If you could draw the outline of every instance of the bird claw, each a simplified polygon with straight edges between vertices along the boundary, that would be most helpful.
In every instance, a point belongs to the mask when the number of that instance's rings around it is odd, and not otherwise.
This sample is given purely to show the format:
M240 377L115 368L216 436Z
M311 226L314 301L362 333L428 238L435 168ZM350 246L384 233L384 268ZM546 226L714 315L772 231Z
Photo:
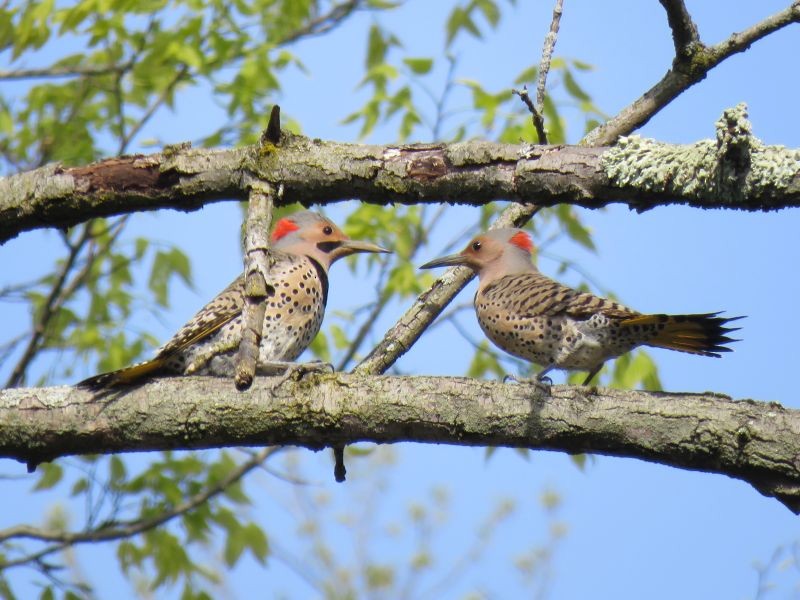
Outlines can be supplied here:
M303 363L288 363L276 386L277 387L289 380L298 381L310 373L333 373L335 370L332 364L317 360Z
M511 382L519 384L524 384L533 385L547 394L549 396L552 384L552 380L548 377L543 375L531 378L519 378L513 375L505 375L503 379L503 383L507 383Z

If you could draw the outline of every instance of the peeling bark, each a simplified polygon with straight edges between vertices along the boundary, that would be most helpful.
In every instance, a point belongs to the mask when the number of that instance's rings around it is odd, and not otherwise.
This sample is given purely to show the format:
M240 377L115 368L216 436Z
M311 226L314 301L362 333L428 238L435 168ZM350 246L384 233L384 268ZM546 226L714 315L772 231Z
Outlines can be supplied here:
M750 483L764 495L775 497L796 513L800 511L800 411L751 400L735 401L717 394L656 393L553 385L550 397L534 386L447 377L406 377L323 374L277 384L277 378L257 378L250 390L238 394L227 379L208 377L166 378L113 396L93 397L91 393L68 387L0 390L0 456L17 459L34 468L38 463L71 454L277 444L301 446L314 449L363 441L383 443L412 442L503 446L632 457L678 467L728 475Z

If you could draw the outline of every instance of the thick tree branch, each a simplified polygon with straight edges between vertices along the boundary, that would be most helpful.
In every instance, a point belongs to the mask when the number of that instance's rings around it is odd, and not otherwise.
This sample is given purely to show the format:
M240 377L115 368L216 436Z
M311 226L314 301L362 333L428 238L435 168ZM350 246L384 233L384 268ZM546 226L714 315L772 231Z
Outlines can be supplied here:
M733 400L714 394L675 394L554 386L551 396L543 396L538 387L521 384L504 384L464 378L371 376L326 374L276 384L277 378L258 378L247 392L237 393L225 378L169 378L152 382L114 397L94 398L88 392L68 387L11 389L0 392L0 455L34 464L68 454L252 445L297 445L313 449L362 441L393 443L404 441L534 448L632 457L688 469L720 473L749 482L763 494L777 498L795 512L800 512L800 412L772 403Z
M322 204L356 198L371 202L430 203L446 202L479 205L502 199L548 206L564 202L594 208L621 201L640 211L665 204L685 204L705 208L733 208L747 210L769 210L800 205L800 151L764 145L754 136L739 144L750 152L750 161L725 164L729 157L713 139L689 145L672 145L632 137L609 149L574 146L524 146L475 141L462 143L375 146L329 142L288 135L280 147L266 152L261 145L228 150L193 149L183 146L171 147L161 153L114 158L85 166L68 168L54 165L0 179L0 242L32 228L70 226L92 217L169 207L191 211L213 201L246 198L253 176L270 184L284 183L285 193L281 203ZM730 130L732 121L741 121L740 130L749 130L742 105L726 112L717 129ZM735 178L745 185L725 186L717 173L740 169Z

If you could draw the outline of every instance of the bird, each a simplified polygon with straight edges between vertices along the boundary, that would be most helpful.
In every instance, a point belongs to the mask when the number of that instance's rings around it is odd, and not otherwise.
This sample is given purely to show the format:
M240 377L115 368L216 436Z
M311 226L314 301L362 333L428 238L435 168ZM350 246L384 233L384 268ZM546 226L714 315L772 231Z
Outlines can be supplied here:
M328 293L328 271L331 265L340 258L359 252L386 253L391 251L372 243L350 239L330 220L317 212L301 211L278 220L271 234L271 277L274 288L268 296L258 360L258 371L275 369L284 370L307 348L319 331L323 319ZM152 359L117 370L93 376L76 384L80 389L97 390L134 385L155 376L200 374L231 376L234 371L234 356L238 348L243 326L243 307L245 303L245 277L241 275L201 309L165 344L158 349Z
M727 336L740 328L727 327L728 323L744 317L721 317L721 312L677 315L640 313L617 302L570 288L540 273L532 261L533 241L526 231L516 228L498 228L478 235L471 240L462 252L432 260L419 268L463 265L477 273L479 280L474 306L480 327L489 339L504 351L541 366L537 381L549 383L548 373L554 369L589 371L582 385L588 385L605 363L642 345L663 348L704 356L717 357L732 350L725 344L738 341Z

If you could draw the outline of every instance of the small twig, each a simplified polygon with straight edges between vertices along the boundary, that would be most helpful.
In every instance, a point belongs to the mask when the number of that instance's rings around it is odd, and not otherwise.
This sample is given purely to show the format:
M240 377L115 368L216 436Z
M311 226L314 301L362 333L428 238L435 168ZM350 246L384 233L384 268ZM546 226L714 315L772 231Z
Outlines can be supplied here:
M545 38L540 64L537 83L537 90L536 103L539 114L543 112L546 82L549 72L554 48L557 40L561 17L563 12L563 0L556 0L554 8L549 32Z
M343 22L352 12L360 7L362 0L350 0L333 6L330 11L311 20L302 27L281 39L277 44L281 46L288 45L306 37L311 37L324 34L330 31Z
M530 97L528 92L527 85L525 85L522 90L512 89L512 93L519 96L525 104L532 116L532 122L537 133L538 142L543 145L548 143L547 135L542 114L536 107Z
M127 62L121 65L81 66L74 66L52 67L0 71L0 80L11 80L20 79L43 78L90 77L110 74L121 73L130 68L130 64Z
M550 28L545 38L538 71L536 97L536 105L531 99L526 85L521 91L513 88L512 93L518 95L525 104L531 114L533 126L537 133L538 142L543 145L548 144L548 139L543 118L546 83L551 64L553 52L557 39L563 8L563 0L556 0L553 12Z
M701 43L697 26L693 21L687 9L683 0L659 0L666 11L669 25L672 31L672 35L675 48L676 59L688 58L692 53L692 48L696 45Z
M155 113L167 100L169 96L174 89L186 75L189 71L189 67L184 64L178 70L175 75L156 100L139 120L131 129L125 137L121 139L121 147L126 148L131 141L139 132L142 128L152 117Z
M334 460L335 460L334 471L335 481L340 482L344 482L346 479L346 469L344 461L344 453L345 445L337 445L333 446Z

